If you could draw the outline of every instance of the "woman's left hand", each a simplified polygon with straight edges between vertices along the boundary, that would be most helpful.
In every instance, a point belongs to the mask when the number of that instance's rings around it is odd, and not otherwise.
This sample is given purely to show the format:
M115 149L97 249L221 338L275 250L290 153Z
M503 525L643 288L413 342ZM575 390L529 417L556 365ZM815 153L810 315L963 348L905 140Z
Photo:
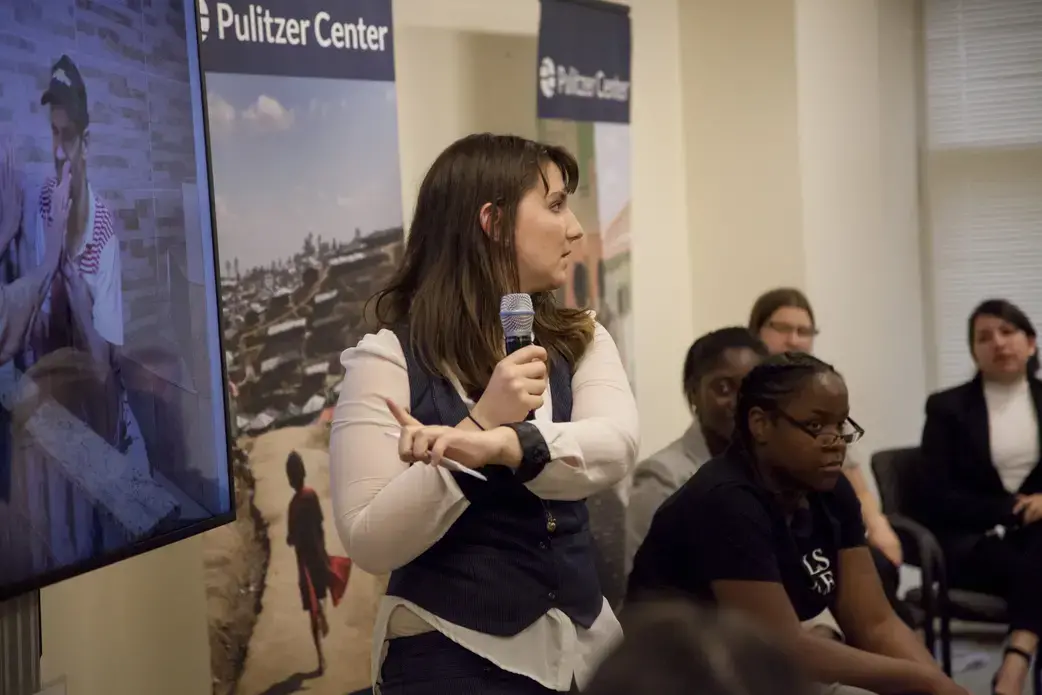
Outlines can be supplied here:
M442 459L449 458L469 468L475 469L491 464L504 463L505 439L507 435L516 437L510 429L498 428L488 431L480 431L444 426L425 426L389 398L386 403L401 427L398 449L400 459L407 463L421 462L438 465Z
M1034 523L1042 520L1042 494L1031 494L1033 495L1018 496L1017 501L1014 507L1014 513L1020 515L1025 525Z

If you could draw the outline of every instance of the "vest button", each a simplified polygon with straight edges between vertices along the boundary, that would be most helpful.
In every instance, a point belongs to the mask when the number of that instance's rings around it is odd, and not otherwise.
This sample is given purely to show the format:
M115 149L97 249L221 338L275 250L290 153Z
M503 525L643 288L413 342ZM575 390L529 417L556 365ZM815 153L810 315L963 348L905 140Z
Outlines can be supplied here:
M547 598L551 601L555 601L557 597L556 593L552 591L548 593Z
M546 542L542 542L542 540L539 544L539 548L545 550L549 547L548 546Z
M546 527L547 531L551 533L555 532L557 525L555 520L551 519L547 521Z

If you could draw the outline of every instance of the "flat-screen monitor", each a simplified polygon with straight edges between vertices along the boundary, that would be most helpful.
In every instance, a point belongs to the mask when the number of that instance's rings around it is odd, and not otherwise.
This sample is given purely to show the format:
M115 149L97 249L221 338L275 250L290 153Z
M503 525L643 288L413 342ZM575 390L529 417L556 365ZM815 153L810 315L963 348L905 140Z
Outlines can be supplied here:
M0 599L50 584L232 521L234 512L215 244L196 4L190 0L0 0Z

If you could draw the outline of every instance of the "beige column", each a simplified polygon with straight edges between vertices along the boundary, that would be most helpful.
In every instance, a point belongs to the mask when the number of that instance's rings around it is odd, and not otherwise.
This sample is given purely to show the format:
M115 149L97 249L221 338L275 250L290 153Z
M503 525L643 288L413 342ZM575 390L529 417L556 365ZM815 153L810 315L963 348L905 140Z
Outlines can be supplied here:
M799 138L805 286L814 303L822 330L816 351L843 372L850 386L853 415L868 431L865 450L918 442L925 398L925 382L917 163L917 40L915 4L904 0L796 0L796 14Z

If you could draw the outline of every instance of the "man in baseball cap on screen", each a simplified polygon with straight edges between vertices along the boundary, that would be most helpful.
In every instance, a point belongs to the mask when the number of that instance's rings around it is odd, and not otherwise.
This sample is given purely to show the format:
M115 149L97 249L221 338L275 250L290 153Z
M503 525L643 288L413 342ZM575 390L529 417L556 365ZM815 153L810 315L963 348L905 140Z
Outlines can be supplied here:
M120 347L123 343L122 295L119 245L114 228L115 217L89 183L87 157L91 138L86 86L78 68L69 56L63 54L52 67L48 87L41 97L41 104L48 106L55 174L46 181L40 194L39 215L41 225L65 222L64 252L60 276L66 286L60 289L55 282L54 293L67 290L72 322L59 311L47 311L53 315L45 345L40 346L44 352L72 345L65 326L75 325L83 346L103 364L110 363L107 347Z
M86 86L76 64L66 55L62 55L52 67L47 90L41 95L41 105L49 106L52 153L55 165L55 176L47 179L41 192L40 207L41 221L47 224L64 221L68 225L63 248L70 258L75 258L88 243L100 250L99 242L105 244L112 236L111 214L99 199L94 199L88 182L86 157L90 142L89 119ZM101 232L104 238L93 239L94 231ZM122 343L121 338L108 341L118 345Z
M138 475L149 475L148 459L139 427L128 402L117 355L124 342L120 244L115 232L115 216L91 185L88 174L87 157L91 142L90 123L86 84L77 66L68 55L62 55L51 68L47 89L42 94L40 103L48 108L55 173L45 181L40 193L37 214L37 232L33 241L37 264L44 258L52 239L63 239L59 267L31 335L23 369L29 370L47 354L69 347L88 354L101 373L111 377L90 389L50 395L125 456ZM51 548L60 564L84 557L94 551L89 534L71 533L71 529L88 525L93 510L87 499L63 499L69 492L54 488L47 491L51 512Z

